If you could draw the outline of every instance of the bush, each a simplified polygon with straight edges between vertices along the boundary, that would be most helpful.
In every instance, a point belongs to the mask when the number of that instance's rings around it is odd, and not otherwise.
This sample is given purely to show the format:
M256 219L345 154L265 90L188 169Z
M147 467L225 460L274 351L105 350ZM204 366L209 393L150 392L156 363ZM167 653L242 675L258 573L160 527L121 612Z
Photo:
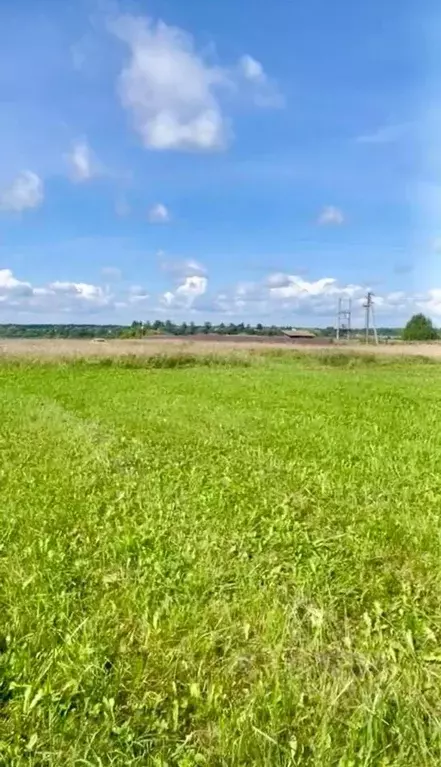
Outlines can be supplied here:
M409 321L403 331L403 340L408 341L425 341L436 340L438 337L438 333L433 326L431 319L421 313L413 316Z

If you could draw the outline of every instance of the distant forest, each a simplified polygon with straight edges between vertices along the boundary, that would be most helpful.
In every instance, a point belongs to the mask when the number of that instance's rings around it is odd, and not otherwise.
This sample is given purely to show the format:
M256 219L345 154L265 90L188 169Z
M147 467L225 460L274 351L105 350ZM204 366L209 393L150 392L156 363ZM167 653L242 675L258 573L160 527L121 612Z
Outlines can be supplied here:
M190 336L204 334L228 335L232 336L241 334L263 336L280 336L288 326L266 326L260 323L253 325L241 323L215 324L208 322L200 325L193 322L176 324L169 320L163 321L157 320L153 322L134 321L130 326L114 325L68 324L6 324L0 325L0 338L82 338L86 339L101 338L140 338L164 334L178 336ZM335 328L330 326L325 328L308 327L302 329L307 329L322 337L335 337ZM401 329L393 328L378 328L377 333L383 337L389 337L393 338L401 335ZM355 337L363 333L362 329L353 329L351 335Z

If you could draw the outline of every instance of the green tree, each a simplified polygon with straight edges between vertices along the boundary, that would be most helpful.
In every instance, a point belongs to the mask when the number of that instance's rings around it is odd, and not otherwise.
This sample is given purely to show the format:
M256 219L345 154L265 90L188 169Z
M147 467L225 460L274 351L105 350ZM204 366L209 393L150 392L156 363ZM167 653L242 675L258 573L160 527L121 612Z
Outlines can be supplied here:
M426 341L438 339L438 333L433 326L431 319L427 317L424 314L420 313L412 316L412 317L404 328L402 336L404 341Z

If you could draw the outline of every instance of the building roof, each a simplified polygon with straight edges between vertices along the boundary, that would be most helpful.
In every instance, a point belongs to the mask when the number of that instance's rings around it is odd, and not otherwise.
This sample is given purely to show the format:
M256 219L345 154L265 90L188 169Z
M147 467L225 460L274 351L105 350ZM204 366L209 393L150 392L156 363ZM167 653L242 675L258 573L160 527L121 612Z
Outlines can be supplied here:
M291 329L289 330L283 330L284 335L288 336L290 338L315 338L315 334L310 331L306 330Z

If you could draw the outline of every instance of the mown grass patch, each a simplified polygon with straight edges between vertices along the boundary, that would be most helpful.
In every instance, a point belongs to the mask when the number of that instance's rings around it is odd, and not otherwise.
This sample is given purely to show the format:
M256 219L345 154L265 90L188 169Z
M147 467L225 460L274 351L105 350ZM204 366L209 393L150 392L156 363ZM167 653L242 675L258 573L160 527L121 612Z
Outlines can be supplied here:
M441 587L440 458L441 368L437 366L366 363L348 368L320 360L246 356L245 364L178 364L174 369L102 363L0 365L0 608L0 763L7 765L344 765L438 765L441 760L441 733L438 713L441 702Z

